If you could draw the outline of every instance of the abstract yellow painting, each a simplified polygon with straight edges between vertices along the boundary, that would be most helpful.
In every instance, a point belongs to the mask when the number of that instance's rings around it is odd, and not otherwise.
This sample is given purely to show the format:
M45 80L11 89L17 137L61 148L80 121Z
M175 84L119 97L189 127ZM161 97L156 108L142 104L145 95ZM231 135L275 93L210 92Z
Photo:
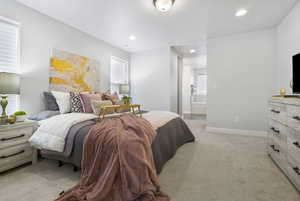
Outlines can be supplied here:
M86 57L63 51L54 49L52 51L52 56L50 60L50 80L49 78L50 86L50 90L70 92L86 92L97 91L99 88L100 67L100 63L96 60L90 59Z

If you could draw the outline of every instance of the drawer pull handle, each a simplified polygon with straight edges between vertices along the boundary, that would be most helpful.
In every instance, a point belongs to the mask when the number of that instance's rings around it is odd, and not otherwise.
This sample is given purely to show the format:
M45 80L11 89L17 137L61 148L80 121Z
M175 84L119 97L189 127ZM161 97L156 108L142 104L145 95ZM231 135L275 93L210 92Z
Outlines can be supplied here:
M274 151L279 153L280 151L280 150L275 148L275 145L270 145L270 146Z
M26 134L21 134L21 135L8 138L4 138L0 139L0 141L7 141L15 139L24 137L25 135Z
M294 167L293 170L299 175L300 175L300 171L298 167Z
M271 112L278 114L281 112L273 109L272 108Z
M293 119L300 121L300 117L298 116L294 116Z
M273 127L269 128L276 133L278 133L279 135L280 131L281 130L278 130Z
M4 159L14 156L21 154L25 152L25 150L23 150L21 151L10 155L4 156L0 156L0 159Z
M293 143L296 147L300 148L300 146L299 142L295 142Z

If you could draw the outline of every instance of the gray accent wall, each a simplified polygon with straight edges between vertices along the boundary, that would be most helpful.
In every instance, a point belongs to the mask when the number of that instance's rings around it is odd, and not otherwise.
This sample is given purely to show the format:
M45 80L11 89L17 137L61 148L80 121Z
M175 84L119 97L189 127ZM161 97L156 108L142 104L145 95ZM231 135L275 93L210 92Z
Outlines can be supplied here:
M208 39L208 113L207 115L209 127L250 130L259 130L263 131L267 129L268 101L272 94L272 90L275 82L274 80L276 60L276 34L275 29L268 29L259 31L240 34L212 39Z
M21 69L22 73L21 86L21 95L20 99L21 103L21 109L26 111L30 114L38 112L44 109L44 106L42 102L42 92L48 90L49 82L49 61L51 53L51 49L55 48L67 51L94 59L98 59L101 64L100 81L100 90L105 91L110 88L110 60L111 56L116 56L128 61L129 61L131 55L127 52L114 47L107 43L53 19L12 0L1 0L0 7L0 16L6 17L21 23Z

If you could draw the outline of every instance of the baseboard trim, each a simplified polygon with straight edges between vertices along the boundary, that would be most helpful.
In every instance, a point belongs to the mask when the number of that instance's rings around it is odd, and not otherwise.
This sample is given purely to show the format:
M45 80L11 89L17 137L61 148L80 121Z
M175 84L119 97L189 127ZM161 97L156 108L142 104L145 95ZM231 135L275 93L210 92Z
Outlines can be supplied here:
M207 132L212 133L219 133L231 135L237 135L248 136L265 137L267 136L267 131L248 130L236 129L220 128L212 127L207 127L206 130Z

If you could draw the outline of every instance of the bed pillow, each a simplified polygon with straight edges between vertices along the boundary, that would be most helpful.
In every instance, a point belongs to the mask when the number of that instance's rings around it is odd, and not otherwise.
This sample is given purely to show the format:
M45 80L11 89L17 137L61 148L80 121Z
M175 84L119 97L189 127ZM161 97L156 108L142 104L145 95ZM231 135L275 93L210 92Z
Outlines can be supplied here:
M81 93L80 95L81 101L83 108L83 112L86 113L93 113L93 109L91 103L91 101L101 101L102 99L102 95L100 94L83 94Z
M102 95L102 100L109 100L115 105L120 99L118 93L114 92L116 93L111 94L105 93Z
M59 107L57 103L55 98L51 92L45 92L43 93L44 95L46 110L54 111L58 111L59 109Z
M27 119L39 121L44 120L56 115L60 114L61 113L57 110L58 111L52 111L46 110L48 111L43 111L37 114L33 115L32 115Z
M54 96L59 107L59 110L61 114L69 113L71 110L70 97L70 93L64 92L55 91L51 91Z
M100 116L98 115L102 114L102 112L101 108L104 106L109 106L114 104L109 100L98 101L92 100L91 103L94 114ZM113 114L114 112L114 110L107 110L107 112L105 113L109 114Z
M83 111L83 106L81 100L80 93L70 92L70 100L71 108L71 112L80 113L84 112Z

